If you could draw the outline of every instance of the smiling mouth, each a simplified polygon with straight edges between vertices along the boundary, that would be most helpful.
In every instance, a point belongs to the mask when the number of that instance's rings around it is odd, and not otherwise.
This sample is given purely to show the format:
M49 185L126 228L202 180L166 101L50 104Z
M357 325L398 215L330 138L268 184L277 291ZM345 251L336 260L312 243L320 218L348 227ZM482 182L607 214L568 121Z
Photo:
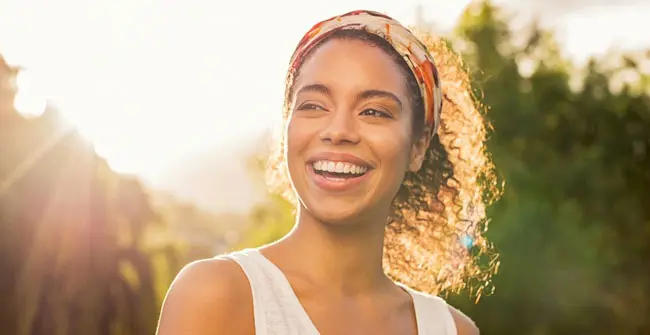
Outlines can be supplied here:
M364 176L370 169L366 166L361 166L345 162L336 162L323 160L312 163L312 167L315 173L327 179L335 181L347 180L357 178Z

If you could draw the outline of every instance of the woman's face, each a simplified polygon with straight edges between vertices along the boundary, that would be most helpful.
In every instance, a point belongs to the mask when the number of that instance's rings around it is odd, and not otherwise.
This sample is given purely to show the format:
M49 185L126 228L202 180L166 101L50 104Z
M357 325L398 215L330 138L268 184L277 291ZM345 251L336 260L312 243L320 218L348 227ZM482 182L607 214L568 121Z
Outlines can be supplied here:
M402 70L391 57L379 48L363 41L344 39L333 39L318 47L302 66L293 88L291 100L291 113L287 129L287 162L291 181L304 209L319 220L329 223L341 223L374 218L378 215L387 215L391 203L402 182L407 168L416 171L420 167L426 146L423 140L413 142L411 105Z

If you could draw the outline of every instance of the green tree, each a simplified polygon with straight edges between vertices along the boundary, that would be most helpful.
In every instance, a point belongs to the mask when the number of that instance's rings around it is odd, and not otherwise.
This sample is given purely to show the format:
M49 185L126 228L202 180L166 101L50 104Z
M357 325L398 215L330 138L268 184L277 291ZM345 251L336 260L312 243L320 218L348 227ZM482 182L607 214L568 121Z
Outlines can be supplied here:
M508 333L513 328L519 333L550 334L576 333L633 334L649 332L650 258L649 212L650 166L650 98L647 93L647 76L641 73L637 63L628 60L621 66L607 64L607 60L592 60L578 89L571 88L570 81L576 79L576 69L560 57L558 46L551 34L533 26L527 44L517 49L498 8L487 2L480 2L467 9L458 26L457 33L468 45L465 56L475 70L476 89L489 109L488 117L496 129L488 143L496 165L508 183L503 198L491 211L492 223L489 236L501 252L501 271L495 279L496 293L475 306L458 300L479 323L486 334ZM635 73L638 81L626 84L618 93L611 89L622 72ZM533 64L532 75L523 75L525 64Z

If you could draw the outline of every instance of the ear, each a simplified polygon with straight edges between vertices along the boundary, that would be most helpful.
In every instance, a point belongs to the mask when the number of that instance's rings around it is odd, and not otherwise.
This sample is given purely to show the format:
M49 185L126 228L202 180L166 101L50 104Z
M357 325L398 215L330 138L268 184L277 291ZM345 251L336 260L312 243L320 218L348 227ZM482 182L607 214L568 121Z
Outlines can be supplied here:
M411 155L409 163L409 171L414 172L418 172L420 169L424 160L430 141L430 139L428 135L427 137L428 132L425 128L425 130L418 140L413 143L411 150Z

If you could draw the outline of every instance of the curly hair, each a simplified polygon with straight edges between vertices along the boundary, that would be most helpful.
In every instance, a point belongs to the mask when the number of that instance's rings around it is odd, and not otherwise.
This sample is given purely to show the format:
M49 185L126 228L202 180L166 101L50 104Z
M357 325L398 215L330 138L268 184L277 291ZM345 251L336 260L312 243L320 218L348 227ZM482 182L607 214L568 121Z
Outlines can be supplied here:
M384 268L390 277L420 291L437 294L465 289L479 297L490 287L491 276L498 270L498 256L483 235L487 229L486 207L500 194L494 167L485 146L489 124L482 115L483 108L473 94L469 75L459 55L453 52L446 42L427 33L412 30L427 47L434 58L441 78L444 98L440 128L431 141L421 168L417 173L408 172L392 204L385 236L384 251ZM421 136L424 130L424 111L423 100L415 78L405 61L383 37L360 30L340 30L324 39L306 55L305 60L321 45L332 39L351 39L363 41L384 51L400 66L409 92L414 115L413 136ZM294 73L289 71L286 78L282 131L268 163L267 180L272 190L281 193L287 200L297 204L297 200L288 178L286 162L286 140L284 131L290 116L290 99L295 79L299 75L298 70Z

